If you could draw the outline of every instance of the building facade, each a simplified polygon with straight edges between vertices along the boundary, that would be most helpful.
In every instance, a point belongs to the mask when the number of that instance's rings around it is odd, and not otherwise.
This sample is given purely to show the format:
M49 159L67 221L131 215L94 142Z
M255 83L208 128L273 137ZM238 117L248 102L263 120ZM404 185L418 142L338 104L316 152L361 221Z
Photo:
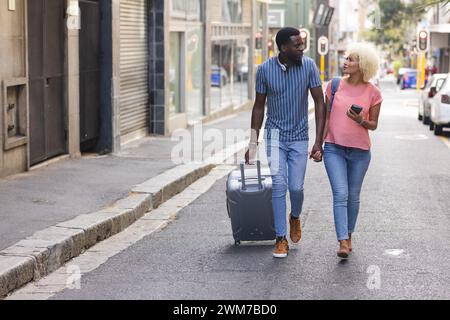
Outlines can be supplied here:
M428 52L428 65L431 66L435 65L439 73L446 73L450 71L450 13L447 7L443 7L436 4L428 13L427 22L424 26L430 31L430 52Z
M272 40L272 56L278 52L275 41L276 33L282 28L288 26L298 28L306 28L310 33L310 50L305 54L315 59L317 50L316 49L315 40L317 43L316 29L313 25L313 19L314 11L317 5L316 0L272 0L270 3L268 16L269 30L269 36Z
M253 90L256 65L267 57L267 50L260 44L267 41L267 0L223 0L215 1L193 0L171 0L166 9L167 25L165 36L166 40L165 61L166 70L165 75L166 92L165 117L165 134L171 134L174 130L192 125L200 121L207 121L233 113L250 105L254 95Z
M28 164L29 132L29 123L28 119L29 115L28 102L29 89L27 84L28 70L26 47L26 5L25 1L16 1L15 6L6 8L3 5L0 11L0 55L2 58L0 64L1 97L0 128L0 177L19 172L26 171Z
M79 67L79 39L78 26L79 8L77 3L76 10L69 10L70 1L39 0L35 1L16 0L5 3L0 9L0 52L2 59L0 66L1 105L0 120L0 177L28 170L31 166L60 155L80 156L80 136ZM69 16L75 19L64 19Z
M0 8L0 84L1 88L0 113L0 177L22 172L56 157L79 157L86 152L107 153L120 151L122 146L130 141L150 134L169 135L178 128L185 128L197 122L211 120L250 106L254 95L254 77L257 65L267 58L267 20L268 0L164 0L12 0Z
M333 34L330 33L331 19L336 19L335 8L338 4L336 1L320 0L272 0L270 4L268 18L269 22L269 36L271 39L271 46L270 55L275 55L279 52L275 42L276 33L283 27L287 26L299 28L304 28L308 30L310 35L309 42L309 50L304 54L315 60L319 67L321 62L321 57L318 51L318 39L323 36L329 38L329 51L325 58L325 66L324 71L325 79L329 79L335 72L331 68L335 60L336 52L333 40ZM330 14L329 19L326 17Z

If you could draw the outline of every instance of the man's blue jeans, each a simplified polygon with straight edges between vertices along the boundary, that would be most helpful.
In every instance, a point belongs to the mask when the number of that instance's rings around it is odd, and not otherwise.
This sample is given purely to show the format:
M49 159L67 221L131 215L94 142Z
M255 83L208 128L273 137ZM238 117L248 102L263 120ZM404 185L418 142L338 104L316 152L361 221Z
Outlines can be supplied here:
M333 195L334 216L336 232L338 240L345 240L349 239L349 234L354 232L359 211L360 205L360 194L364 178L369 166L371 158L371 152L359 149L345 147L330 143L325 143L324 150L324 161L327 173L331 184Z
M291 213L293 217L299 217L301 213L304 197L303 188L308 156L308 141L286 142L281 142L277 140L266 140L266 151L272 178L272 198L276 233L277 237L286 236L287 232L286 213L286 199L287 189L289 189L291 205Z

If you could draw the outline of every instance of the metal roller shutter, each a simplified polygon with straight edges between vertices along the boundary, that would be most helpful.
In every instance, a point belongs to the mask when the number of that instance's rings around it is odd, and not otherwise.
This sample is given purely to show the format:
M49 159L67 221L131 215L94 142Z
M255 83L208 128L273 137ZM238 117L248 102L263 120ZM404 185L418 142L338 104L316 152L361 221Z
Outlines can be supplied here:
M148 81L148 15L147 0L120 0L120 93L120 130L122 136L131 133L149 126L149 104Z

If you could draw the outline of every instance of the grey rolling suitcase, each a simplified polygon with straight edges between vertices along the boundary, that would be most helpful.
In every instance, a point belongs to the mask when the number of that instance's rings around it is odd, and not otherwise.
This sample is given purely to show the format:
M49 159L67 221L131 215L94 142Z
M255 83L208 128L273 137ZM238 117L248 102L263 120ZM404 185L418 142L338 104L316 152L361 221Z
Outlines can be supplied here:
M272 204L272 181L269 167L261 170L261 164L258 160L256 169L245 169L244 165L242 162L239 170L232 171L228 176L226 193L227 199L227 208L231 223L234 240L236 245L239 245L241 241L253 241L274 240L276 236L274 225L274 218Z

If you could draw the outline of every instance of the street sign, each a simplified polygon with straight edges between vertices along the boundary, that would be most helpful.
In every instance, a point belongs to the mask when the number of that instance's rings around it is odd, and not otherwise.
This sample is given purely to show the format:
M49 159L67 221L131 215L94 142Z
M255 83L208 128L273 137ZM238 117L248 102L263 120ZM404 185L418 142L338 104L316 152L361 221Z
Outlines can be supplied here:
M428 52L429 48L429 41L430 43L429 35L428 31L424 30L422 30L418 32L416 44L418 51L422 53Z
M318 27L328 26L330 23L334 13L335 8L328 5L324 3L320 3L317 7L314 14L312 22Z
M327 37L323 36L321 36L318 40L318 52L320 55L324 55L328 54L329 48L329 42Z
M305 46L305 50L304 48L303 52L308 52L310 48L310 34L309 30L305 29L306 28L302 28L298 31L300 31L300 37L301 37L303 42Z

